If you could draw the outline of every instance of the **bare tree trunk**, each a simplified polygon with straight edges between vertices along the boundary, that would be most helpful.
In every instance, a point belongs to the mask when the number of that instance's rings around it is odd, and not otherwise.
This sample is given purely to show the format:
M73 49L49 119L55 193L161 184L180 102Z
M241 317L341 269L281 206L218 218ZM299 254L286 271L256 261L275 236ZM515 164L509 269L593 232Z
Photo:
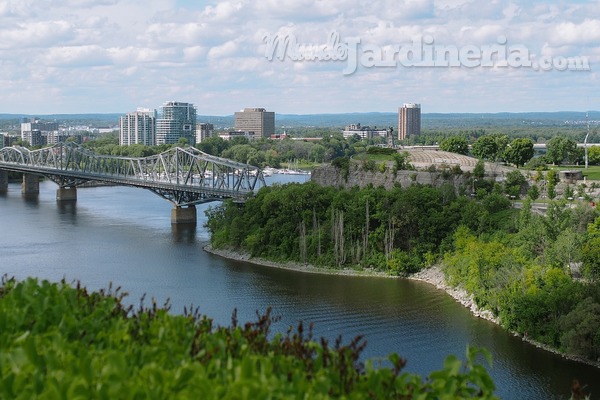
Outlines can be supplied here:
M389 219L388 220L388 227L385 232L384 241L384 251L386 259L390 259L393 250L395 231L395 225L391 218Z
M343 211L338 211L332 210L332 237L334 241L334 254L337 266L340 266L345 263L346 259L346 253L344 239L344 216Z
M366 202L365 216L366 220L365 227L363 235L363 253L362 251L363 258L363 262L366 257L367 257L368 247L368 242L370 227L370 218L369 201Z
M305 265L307 261L306 256L307 258L306 230L306 227L304 221L302 221L299 226L300 235L299 236L299 242L301 260Z
M321 249L320 224L318 220L317 221L316 211L317 210L313 209L313 241L314 239L315 233L317 237L317 258L320 258L321 254Z

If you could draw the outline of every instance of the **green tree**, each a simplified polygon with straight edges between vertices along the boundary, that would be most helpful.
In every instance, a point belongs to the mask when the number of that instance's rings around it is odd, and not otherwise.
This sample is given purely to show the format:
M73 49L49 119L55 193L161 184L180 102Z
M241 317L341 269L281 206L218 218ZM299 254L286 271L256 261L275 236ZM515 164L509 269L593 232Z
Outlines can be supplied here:
M517 168L523 165L533 157L534 152L533 147L533 143L531 139L525 138L519 138L512 141L507 148L504 154L506 161L517 166Z
M196 148L208 154L216 156L220 156L223 151L227 149L231 146L230 142L225 140L220 137L216 136L216 137L207 138L200 143L196 144Z
M558 165L564 162L574 162L577 158L578 155L577 150L577 143L575 140L562 136L555 136L547 143L546 147L547 149L545 157L548 162L553 164Z
M533 201L537 200L538 199L540 195L540 191L538 186L536 185L532 185L529 190L527 194L528 197Z
M478 160L473 170L473 176L476 178L480 179L484 177L485 175L485 162L482 160Z
M561 336L561 344L566 352L591 359L597 359L600 355L600 305L592 297L587 297L580 303L571 312L560 319L560 323L563 333Z
M490 160L496 156L498 148L496 142L492 136L487 135L479 138L473 143L472 148L472 153L476 158Z
M505 193L515 197L519 199L522 189L526 183L526 179L520 171L516 170L510 172L506 175L506 179L504 183L504 189Z
M592 165L600 165L600 146L593 146L588 148L588 163Z
M581 258L583 262L583 270L584 276L594 282L600 280L600 237L592 237L585 241L581 248Z
M467 139L465 137L457 136L453 136L443 140L440 144L440 148L441 150L455 153L464 155L468 154L469 150Z

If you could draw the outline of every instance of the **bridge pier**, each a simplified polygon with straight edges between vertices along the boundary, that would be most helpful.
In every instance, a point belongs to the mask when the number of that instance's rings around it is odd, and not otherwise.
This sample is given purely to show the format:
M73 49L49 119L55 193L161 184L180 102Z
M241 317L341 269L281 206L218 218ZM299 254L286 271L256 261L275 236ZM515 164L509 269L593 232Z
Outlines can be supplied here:
M77 199L77 189L74 185L73 187L60 187L57 189L56 196L56 200L59 201L76 201Z
M4 193L8 191L8 171L4 170L0 170L0 193Z
M180 206L174 206L171 212L171 224L197 224L197 218L196 207L193 205L184 208Z
M30 174L24 174L22 184L22 191L21 191L23 195L35 195L39 194L39 176Z

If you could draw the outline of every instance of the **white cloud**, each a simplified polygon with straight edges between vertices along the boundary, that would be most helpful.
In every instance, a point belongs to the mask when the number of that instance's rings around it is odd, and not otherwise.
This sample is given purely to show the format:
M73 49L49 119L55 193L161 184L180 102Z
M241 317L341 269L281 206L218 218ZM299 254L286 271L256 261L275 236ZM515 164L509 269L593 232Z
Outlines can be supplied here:
M88 67L108 65L112 63L105 48L95 45L90 45L88 46L54 47L49 50L48 51L43 58L44 64L49 66L70 67Z
M31 47L36 48L43 47L71 39L75 36L73 27L69 22L61 20L55 21L41 21L23 22L13 25L8 25L0 26L0 49L5 49Z
M325 43L331 31L340 32L342 41L352 37L361 38L361 43L392 48L429 35L440 45L494 45L499 36L506 36L509 45L521 43L534 54L558 56L589 55L593 71L600 58L600 10L594 2L495 0L484 2L469 0L381 0L373 2L362 0L213 0L189 3L173 0L6 0L0 2L0 82L5 93L0 106L5 111L41 113L45 111L74 112L82 107L82 96L86 95L86 111L128 111L140 105L157 107L168 99L208 99L200 113L228 114L232 112L231 93L236 93L242 108L246 100L262 99L278 112L390 111L406 100L426 102L428 111L508 111L535 107L572 108L574 103L569 94L599 86L596 73L539 73L525 69L441 68L361 68L352 76L343 76L344 62L320 62L266 61L263 38L267 35L294 34L301 43ZM53 94L57 101L33 104L16 92L21 87ZM543 97L544 103L532 101Z

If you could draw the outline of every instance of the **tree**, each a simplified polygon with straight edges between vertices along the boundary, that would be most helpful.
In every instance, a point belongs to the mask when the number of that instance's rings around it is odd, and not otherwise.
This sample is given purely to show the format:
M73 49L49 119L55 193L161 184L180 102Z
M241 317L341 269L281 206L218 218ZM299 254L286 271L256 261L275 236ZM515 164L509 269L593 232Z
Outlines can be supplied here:
M507 148L504 154L506 161L517 166L517 168L523 165L533 157L534 152L533 147L533 143L531 139L525 138L519 138L512 141Z
M600 146L593 146L588 148L588 160L589 164L596 165L600 165Z
M453 136L443 140L440 144L440 148L441 150L455 153L464 155L468 154L469 149L467 140L465 137L457 136Z
M596 281L600 280L600 237L592 237L586 241L583 245L581 249L581 258L583 262L583 268L584 276L592 281Z
M498 153L498 144L494 137L489 135L479 137L473 144L472 149L472 154L476 157L480 159L487 160L495 160Z
M504 189L505 193L515 197L519 198L523 187L526 183L526 179L520 171L516 170L510 172L506 175L506 179L504 183Z
M577 143L572 139L561 136L554 136L547 144L547 150L545 158L548 162L556 165L565 162L572 162L576 161L578 155L577 148Z
M196 147L200 150L211 155L220 156L222 152L230 147L231 143L217 136L218 137L214 137L208 138L197 144Z
M533 201L537 200L539 198L540 192L539 187L536 185L532 185L534 186L531 186L527 194L528 197Z
M485 175L485 164L483 160L479 160L476 164L474 168L473 173L474 177L480 179L484 177Z

